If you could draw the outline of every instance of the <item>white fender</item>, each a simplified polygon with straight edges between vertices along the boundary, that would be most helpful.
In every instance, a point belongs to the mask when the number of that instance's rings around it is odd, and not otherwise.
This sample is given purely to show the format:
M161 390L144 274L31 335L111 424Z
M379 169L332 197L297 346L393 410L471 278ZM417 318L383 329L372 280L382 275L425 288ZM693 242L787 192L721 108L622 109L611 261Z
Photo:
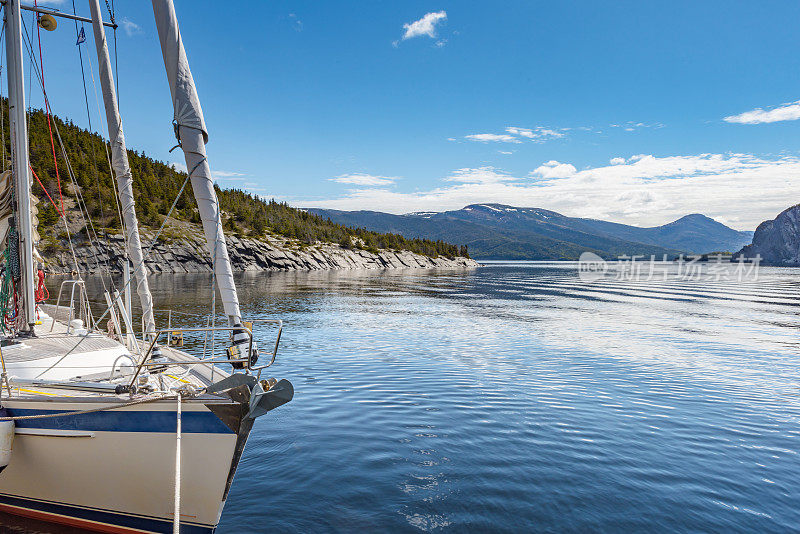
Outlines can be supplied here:
M13 420L9 421L0 421L0 472L9 464L11 456L13 443L15 432L15 424Z

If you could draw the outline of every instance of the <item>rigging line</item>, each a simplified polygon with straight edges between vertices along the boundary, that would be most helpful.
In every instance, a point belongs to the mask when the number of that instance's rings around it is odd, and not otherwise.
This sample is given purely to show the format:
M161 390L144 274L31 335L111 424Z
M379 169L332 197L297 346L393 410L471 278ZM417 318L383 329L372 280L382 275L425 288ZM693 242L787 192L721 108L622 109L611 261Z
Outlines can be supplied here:
M83 219L84 225L87 229L87 235L92 246L95 251L95 261L98 271L102 272L102 269L97 258L99 255L95 242L99 242L98 234L95 229L80 187L77 183L67 152L59 131L57 122L53 121L54 125L62 153L70 173L70 177L79 200L78 204L80 214ZM25 27L26 46L26 50L33 65L37 65L32 43ZM108 259L104 257L105 270L109 277L112 289L114 287L114 282L108 264ZM101 276L101 282L107 292L108 288L105 283L105 279ZM39 77L39 72L36 68L37 80L41 85L42 81ZM74 255L74 248L70 242L71 247Z
M114 53L114 71L116 91L117 104L119 109L119 87L118 64L117 41L117 28L115 16L115 11L114 0L111 0L110 9L106 0L106 5L109 10L111 21L114 25L113 28Z
M51 202L53 206L62 218L64 216L63 212L59 212L59 209L46 189L36 173L33 168L29 164L29 168L31 172L36 179L39 184L42 188L47 197Z
M125 233L125 224L123 219L121 206L116 187L114 171L109 150L109 146L112 141L110 138L107 145L104 137L100 135L106 155L106 159L109 167L109 172L112 183L113 196L120 223L120 227L124 237ZM90 77L92 81L93 90L97 107L98 115L100 119L100 129L108 130L104 114L101 109L97 92L96 83L93 74L93 69L90 54L87 58L90 68ZM98 191L98 196L100 191L100 181L98 177L97 181ZM104 211L101 201L101 217L104 217ZM84 85L85 83L85 75L82 67L82 76L84 76ZM126 239L125 244L126 254L128 248Z
M80 271L71 235L67 221L66 216L62 220L64 225L67 236L67 240L73 260L74 268L75 272L80 276Z
M89 62L90 80L91 78L99 119L100 117L100 125L101 131L107 131L108 129L105 123L104 116L101 109L97 92L96 83L93 74L93 68L90 55L87 55L87 61ZM102 139L111 178L114 179L113 170L108 146L103 136L101 135L101 139ZM102 211L102 204L101 209Z
M2 104L3 99L2 96L2 88L3 54L0 54L0 133L2 148L2 168L0 172L5 171L6 163L5 136L5 123L4 119L5 113ZM2 29L0 29L0 48L5 48L1 46L4 42L5 32L5 20L3 20Z
M65 231L67 235L67 243L68 243L76 272L79 272L79 267L71 234L66 217L66 213L63 213L61 219L64 225ZM5 131L3 125L3 114L0 108L0 130L2 130L3 158L3 170L5 167ZM5 22L4 20L2 30L0 30L0 43L2 42L5 30ZM34 57L29 48L25 50L28 51L33 63L35 60L35 55ZM0 72L2 69L2 56L0 53ZM27 34L27 28L26 30L26 35L28 38L28 45L30 42L30 38ZM23 23L24 25L24 19L22 19ZM0 89L2 86L0 83Z
M117 102L117 107L119 110L119 85L118 66L117 45L116 32L117 28L115 15L114 0L109 4L108 0L105 0L106 6L109 12L110 19L113 25L114 47L114 66L115 88L115 95ZM113 179L113 168L109 157L109 165L112 175L112 186L115 191L115 199L122 230L125 237L125 245L127 254L129 245L127 239L127 233L125 230L125 222L122 213L121 203L118 189L116 184ZM122 123L120 117L120 129L122 129ZM109 144L113 141L109 138ZM74 0L73 0L73 12L74 10ZM95 80L92 77L93 85Z
M108 165L114 191L113 195L118 214L120 221L120 228L123 229L123 235L125 234L124 229L124 222L120 203L115 186L115 180L113 167L110 156L109 147L102 135L101 135ZM92 81L93 90L98 111L98 116L100 117L101 129L104 127L106 131L108 130L104 115L101 110L97 93L96 83L93 74L93 69L90 55L87 58L90 68L90 77ZM101 216L102 214L102 203L101 205ZM127 251L127 240L126 243L126 253ZM109 145L112 140L109 139ZM100 183L98 179L98 188Z
M33 65L31 64L29 68L28 99L27 104L28 114L30 115L32 83L31 82L32 78L31 73ZM25 23L24 16L21 15L20 18L23 25L26 29ZM32 21L35 21L36 12L32 12ZM24 65L22 69L24 73Z
M89 131L94 132L92 124L91 116L85 77L85 72L82 55L81 43L76 44L78 50L81 69L82 80ZM97 166L95 146L93 140L91 140L90 145L92 156L92 162L93 176L98 186L98 193L99 191L99 178ZM74 21L76 33L76 36L79 35L77 18ZM75 1L73 0L72 1L73 14L76 14ZM121 226L124 234L124 220L123 222L120 213ZM102 201L101 202L101 216L103 216L103 212ZM83 23L81 23L81 29L85 29ZM112 184L113 182L113 175L112 177Z
M78 264L72 239L66 219L66 214L64 210L63 197L61 192L60 177L58 179L59 194L61 198L61 218L64 224L65 229L70 250L72 256L76 271L78 271ZM25 25L24 17L21 20L25 29L26 43L26 50L31 60L31 72L36 64L36 60L30 36ZM39 76L39 70L36 69L37 78L41 86L46 108L49 110L49 101L44 87L43 68L42 69L41 79ZM50 137L56 171L58 177L58 166L55 157L55 148L52 137L52 131L50 128L50 117L48 112L48 127L50 131ZM55 207L57 212L59 211L53 200L41 181L30 166L31 171L48 197ZM29 85L29 91L32 91L32 82ZM41 44L39 41L40 49L40 60L41 58ZM27 114L30 119L30 107ZM37 34L38 32L38 24L37 26Z
M95 239L98 239L97 234L91 221L91 218L88 211L88 207L83 198L74 176L74 172L71 171L73 184L76 188L77 193L83 202L83 209L86 209L86 215L89 221L89 226L84 222L87 228L87 233L90 226L95 235ZM27 40L26 45L26 51L27 51L32 64L37 65L35 55L33 52L33 48L32 41L27 31L27 27L25 24L23 18L23 28L25 32L25 36ZM68 158L65 147L59 133L57 123L54 122L55 129L61 145L63 156L68 165L71 169L71 165ZM43 82L39 78L39 74L37 69L37 78L41 87ZM102 200L100 197L99 199L101 210L101 216L102 214ZM110 165L110 161L107 148L106 149L106 155ZM113 278L111 278L111 283L113 288ZM90 70L91 68L91 60L90 62ZM96 88L95 90L95 97L96 95ZM98 108L99 106L99 100L98 102ZM91 234L90 237L90 242L91 240ZM83 213L81 213L82 217ZM109 275L110 277L110 270Z
M174 210L190 179L195 170L203 163L208 160L204 156L192 169L185 179L161 225L151 241L149 246L143 252L142 262L135 266L130 278L122 287L119 292L119 296L112 301L112 306L122 297L123 291L127 290L129 286L135 278L137 272L145 266L145 263L157 242ZM71 353L85 338L82 338L67 354ZM100 318L98 322L112 309L109 307Z
M122 299L123 293L128 287L134 279L138 270L143 268L148 257L156 243L178 201L193 173L206 160L204 156L188 174L182 185L182 186L161 226L151 242L150 246L144 252L142 261L137 265L132 273L130 278L123 286L116 297L112 297L111 304L95 322L96 325L101 322L105 316L109 314L117 302ZM39 374L36 378L40 377L51 369L55 367L68 356L77 349L88 336L84 336L79 339L76 344L59 359L46 370ZM147 332L142 333L147 335Z
M32 74L36 65L32 61L29 67L28 94L27 108L28 114L28 123L30 127L33 107L32 102ZM32 11L32 25L36 25L38 28L37 19L38 14ZM27 28L25 23L24 16L21 16L22 25L27 33ZM28 135L29 145L30 143L30 128L29 126ZM29 36L31 44L31 49L33 49L32 40ZM38 76L38 70L36 70L37 78Z
M96 254L95 259L98 269L102 274L102 269L97 258L100 255L94 241L99 241L80 188L75 177L67 152L59 131L57 121L53 123L62 153L66 163L78 200L79 211L84 223L90 243L94 249ZM23 27L25 30L26 41L24 43L28 54L32 64L36 65L36 58L33 52L33 46L23 19ZM103 259L106 264L106 271L109 276L112 287L114 287L113 277L111 277L107 259ZM108 289L105 283L105 279L101 275L101 281L106 292ZM41 84L38 70L36 70L37 80ZM70 245L74 255L74 248L70 240ZM86 215L84 218L84 209Z
M66 149L60 134L57 124L55 129L64 160L65 160L70 177L78 199L79 212L87 231L87 236L92 247L95 253L95 262L99 271L102 273L103 270L98 259L100 255L96 243L100 242L90 216L80 187L77 182L72 166L67 154ZM112 289L114 284L108 264L108 259L104 256L105 272L109 277ZM101 280L104 290L108 291L105 280L101 274Z
M51 124L51 110L47 96L45 85L44 71L42 49L40 34L40 27L37 23L37 39L39 54L39 66L41 70L42 91L44 96L49 135L53 159L54 163L60 200L61 210L63 217L64 207L63 197L61 189L60 175L57 160ZM38 8L37 1L39 0L34 0L34 6Z

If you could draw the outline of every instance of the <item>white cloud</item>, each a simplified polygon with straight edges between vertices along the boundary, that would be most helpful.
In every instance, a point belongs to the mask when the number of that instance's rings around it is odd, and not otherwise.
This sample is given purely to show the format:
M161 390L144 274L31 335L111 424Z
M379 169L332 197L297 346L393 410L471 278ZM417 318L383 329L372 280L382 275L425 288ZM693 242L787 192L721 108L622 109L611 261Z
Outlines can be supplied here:
M552 179L567 178L575 174L577 170L573 165L565 163L561 163L552 159L551 161L545 163L533 171L532 171L531 175L540 177L546 179Z
M363 186L383 186L392 184L399 178L395 177L376 176L363 173L353 173L349 174L344 174L328 180L339 183Z
M482 142L495 142L518 143L522 143L519 139L511 135L501 134L495 134L486 133L482 134L473 134L465 136L465 139Z
M437 12L429 12L420 19L413 22L404 24L403 27L406 30L402 38L404 40L425 35L431 38L436 38L436 25L447 18L445 10Z
M570 216L590 217L644 226L663 224L690 213L702 213L737 228L753 230L763 220L770 219L797 201L800 182L800 157L765 158L746 154L701 154L697 155L657 157L652 155L637 155L617 164L578 170L572 164L550 161L536 169L530 178L519 178L492 167L458 169L445 178L443 186L415 192L401 192L384 188L356 189L339 198L323 200L294 200L294 205L347 209L379 209L396 213L457 209L469 204L494 202L520 206L548 208Z
M565 137L565 132L569 129L565 128L560 131L546 128L540 126L533 129L514 127L508 127L505 129L508 133L516 135L539 142L542 142L549 139L555 139Z
M303 30L303 22L299 19L295 13L290 13L288 16L291 22L292 22L292 26L295 31L300 32Z
M646 128L659 129L664 127L664 124L660 123L651 123L649 124L640 122L628 121L621 124L609 124L608 126L611 128L620 128L626 131L630 132Z
M781 121L788 121L800 119L800 101L787 103L775 108L768 110L757 108L737 115L727 116L723 120L730 123L751 124L769 123Z
M141 27L137 24L126 17L124 17L120 23L127 36L131 36L137 34L141 32Z
M613 165L620 165L625 163L626 162L625 158L619 157L615 157L610 159L610 164Z
M477 168L464 168L453 171L449 177L445 178L445 181L472 184L491 184L512 181L517 179L502 171L498 171L496 168L489 166Z
M552 140L565 138L570 131L585 132L591 132L602 135L603 131L589 126L550 128L539 126L528 128L513 126L504 127L505 134L488 133L468 135L464 138L475 141L488 142L492 141L513 143L530 142L540 144ZM621 124L610 124L609 127L631 132L644 128L659 129L665 126L661 123L646 123L629 121Z
M484 142L493 142L522 143L525 139L537 143L542 143L548 140L561 138L565 136L569 128L552 129L538 126L534 128L508 127L505 128L506 134L500 134L488 133L468 135L464 137L469 140Z

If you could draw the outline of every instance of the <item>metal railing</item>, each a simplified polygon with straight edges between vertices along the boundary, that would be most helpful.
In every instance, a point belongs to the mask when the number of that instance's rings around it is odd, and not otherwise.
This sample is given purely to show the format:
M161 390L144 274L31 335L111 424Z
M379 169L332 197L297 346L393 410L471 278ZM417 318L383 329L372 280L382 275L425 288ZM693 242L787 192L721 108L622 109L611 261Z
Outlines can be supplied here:
M71 323L75 316L75 295L76 287L79 288L78 299L80 307L77 318L81 319L86 318L85 327L90 331L94 329L93 319L84 280L62 280L59 290L57 301L55 307L57 313L59 309L63 291L66 284L72 284L70 295L69 314L66 324L68 334L72 328ZM55 316L52 322L50 331L52 332L55 325Z
M122 354L116 358L112 366L111 371L109 376L109 380L113 380L114 371L116 370L118 362L122 359L127 359L132 363L131 367L136 367L137 363L130 354ZM122 367L120 364L120 371L121 373Z
M143 354L139 352L141 360L138 364L131 355L122 355L116 359L112 365L109 379L113 378L114 373L121 359L129 359L136 369L129 386L134 386L143 369L174 366L208 365L211 369L212 381L215 364L241 364L247 375L255 372L260 380L261 371L275 363L282 334L283 321L279 319L254 319L241 326L173 327L172 322L173 314L191 316L196 314L171 310L153 310L168 313L168 328L147 332L142 317L142 341L147 344L147 350ZM179 331L181 334L189 332L204 333L203 348L203 357L189 361L171 360L147 361L162 335L167 335L166 347L170 346L170 337ZM71 321L76 318L76 290L78 291L77 302L79 307L77 318L85 318L88 331L96 327L92 315L84 280L63 280L60 287L55 310L61 309L60 303L65 285L71 284L67 332L72 328ZM223 359L216 359L213 347L217 332L243 332L248 336L246 355L237 359L228 356ZM279 328L267 363L260 365L252 361L254 347L252 325L256 323L275 324ZM206 350L209 334L212 340L212 351L210 357L206 358ZM51 332L55 324L54 320L51 326Z
M279 319L259 319L248 321L251 323L263 323L278 324L278 331L271 357L269 363L260 366L250 367L250 371L258 371L257 378L260 378L261 372L264 369L271 366L275 362L277 354L282 333L283 322ZM252 336L252 330L250 330L251 338Z
M252 371L250 355L252 354L253 346L252 330L240 327L202 327L200 328L160 329L154 332L147 332L146 335L152 335L152 339L137 368L133 376L129 385L130 387L134 386L143 368L176 366L209 365L213 368L214 364L232 364L239 363L243 364L248 374ZM242 358L227 358L223 360L215 360L213 355L208 359L199 359L192 361L179 361L175 360L163 361L148 361L154 347L163 334L167 334L172 331L191 332L213 332L218 331L237 331L242 330L248 335L248 345L246 356Z

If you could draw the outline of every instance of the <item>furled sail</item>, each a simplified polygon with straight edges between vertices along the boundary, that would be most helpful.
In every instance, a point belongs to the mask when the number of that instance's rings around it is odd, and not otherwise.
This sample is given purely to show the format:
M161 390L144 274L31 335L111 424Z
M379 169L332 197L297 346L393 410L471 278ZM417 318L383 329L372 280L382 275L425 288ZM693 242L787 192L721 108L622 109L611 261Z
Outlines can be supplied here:
M206 154L205 146L208 136L195 86L183 44L172 0L151 0L174 107L174 124L185 158L204 231L225 312L231 326L239 326L241 322L239 303L223 232L221 215Z
M133 181L128 159L122 123L118 108L109 53L103 25L99 0L90 0L90 5L98 58L100 78L107 120L108 131L112 152L112 165L117 182L126 236L126 247L134 266L134 276L136 288L141 304L146 333L155 331L152 296L149 287L134 204Z

